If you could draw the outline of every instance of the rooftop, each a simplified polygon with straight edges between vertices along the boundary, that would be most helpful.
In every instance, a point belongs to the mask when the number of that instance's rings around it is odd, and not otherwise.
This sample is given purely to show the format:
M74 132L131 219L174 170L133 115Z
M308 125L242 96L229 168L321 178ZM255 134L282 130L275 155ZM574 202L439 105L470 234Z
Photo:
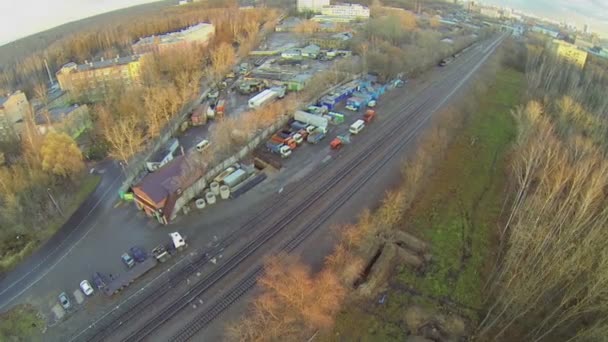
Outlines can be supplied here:
M74 62L70 62L64 65L59 71L60 72L67 70L73 70L82 71L100 69L118 65L124 65L136 61L140 59L140 55L133 55L131 56L119 57L111 59L102 59L98 61L91 62L87 62L78 65Z
M152 173L147 174L135 187L140 189L142 191L152 200L158 203L177 191L180 187L179 177L182 175L182 170L185 170L186 166L186 161L185 156L179 155L167 164Z
M58 108L54 108L49 111L49 115L52 123L60 122L67 117L70 113L79 108L79 105L75 104L75 105L67 107ZM41 110L36 113L35 121L37 125L42 125L47 123L46 118L43 111Z
M140 38L134 45L140 45L151 44L155 42L162 43L171 43L183 40L189 35L193 34L201 30L213 29L213 25L209 23L200 23L182 30L168 33L157 36L151 36Z

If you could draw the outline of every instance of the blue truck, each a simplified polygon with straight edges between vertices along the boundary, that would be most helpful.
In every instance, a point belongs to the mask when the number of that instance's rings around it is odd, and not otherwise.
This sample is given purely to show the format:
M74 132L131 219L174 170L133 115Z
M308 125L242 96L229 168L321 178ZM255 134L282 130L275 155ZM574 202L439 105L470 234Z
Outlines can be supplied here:
M270 140L266 142L266 145L267 149L273 153L280 155L282 158L286 158L290 156L291 154L291 150L289 146L285 145L282 143Z
M347 98L346 106L345 108L352 111L358 111L365 105L365 101L363 99L356 97L352 97L348 99Z
M318 128L316 129L308 135L307 140L308 143L315 144L324 138L326 134L325 131L325 130Z

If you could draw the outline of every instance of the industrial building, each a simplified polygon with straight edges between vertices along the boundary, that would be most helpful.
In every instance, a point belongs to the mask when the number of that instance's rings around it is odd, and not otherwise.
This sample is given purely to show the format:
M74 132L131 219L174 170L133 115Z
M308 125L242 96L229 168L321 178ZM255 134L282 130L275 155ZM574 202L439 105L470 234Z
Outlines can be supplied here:
M307 11L320 12L324 6L329 6L330 4L330 0L297 0L297 10L300 12Z
M368 19L370 16L370 8L357 4L340 4L336 5L324 6L321 10L321 14L326 16L345 17L359 18Z
M168 50L173 50L191 46L196 44L205 45L209 42L215 33L215 29L214 25L207 23L199 23L199 24L192 26L180 31L165 34L157 36L152 36L141 38L135 43L132 45L132 49L135 54L140 54L158 52L162 52Z
M532 33L533 32L534 32L549 36L549 37L556 38L559 36L560 32L554 29L537 25L536 25L531 28Z
M85 96L90 98L106 94L112 87L119 86L131 86L140 82L141 72L141 57L137 55L131 56L119 57L92 62L86 62L83 64L78 64L71 62L65 65L56 73L56 77L62 90L69 92L73 95L78 96Z
M584 68L588 56L588 52L580 49L575 45L564 41L558 40L553 40L551 48L555 52L557 56L567 61L576 65L581 68Z
M352 33L348 32L344 32L342 33L338 33L330 35L313 37L309 39L309 43L319 46L324 49L342 49L346 48L349 42L353 37Z
M21 91L16 91L12 93L0 98L0 138L4 139L12 135L19 134L20 130L19 126L27 112L30 108L30 105L25 94Z

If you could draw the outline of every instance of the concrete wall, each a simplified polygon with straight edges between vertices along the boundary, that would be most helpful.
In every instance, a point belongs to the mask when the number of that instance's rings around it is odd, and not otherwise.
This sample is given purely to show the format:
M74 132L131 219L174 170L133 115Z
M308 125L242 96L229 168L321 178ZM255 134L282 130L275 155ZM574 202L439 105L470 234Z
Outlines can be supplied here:
M176 202L172 219L176 216L178 212L192 200L197 197L202 197L203 193L202 192L211 181L220 173L243 158L255 149L258 145L264 141L275 132L282 127L287 124L291 117L290 115L285 115L273 124L254 137L249 143L238 151L238 152L217 165L210 170L200 179L191 186L183 191L181 197Z

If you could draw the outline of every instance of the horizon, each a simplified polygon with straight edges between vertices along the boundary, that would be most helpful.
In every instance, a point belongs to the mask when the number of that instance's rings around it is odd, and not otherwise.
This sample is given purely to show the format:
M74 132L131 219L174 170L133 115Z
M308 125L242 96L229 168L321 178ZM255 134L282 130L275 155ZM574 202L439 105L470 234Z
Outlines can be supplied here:
M585 24L589 26L590 31L598 34L604 37L608 36L608 3L601 0L536 0L532 1L526 0L483 0L482 3L510 8L516 10L537 16L544 19L548 19L569 24L574 24L578 30L582 30Z
M54 1L42 0L26 0L19 2L0 2L0 13L10 13L10 16L5 14L0 23L0 47L10 44L24 38L44 32L66 24L114 11L144 4L163 1L164 0L58 0Z

